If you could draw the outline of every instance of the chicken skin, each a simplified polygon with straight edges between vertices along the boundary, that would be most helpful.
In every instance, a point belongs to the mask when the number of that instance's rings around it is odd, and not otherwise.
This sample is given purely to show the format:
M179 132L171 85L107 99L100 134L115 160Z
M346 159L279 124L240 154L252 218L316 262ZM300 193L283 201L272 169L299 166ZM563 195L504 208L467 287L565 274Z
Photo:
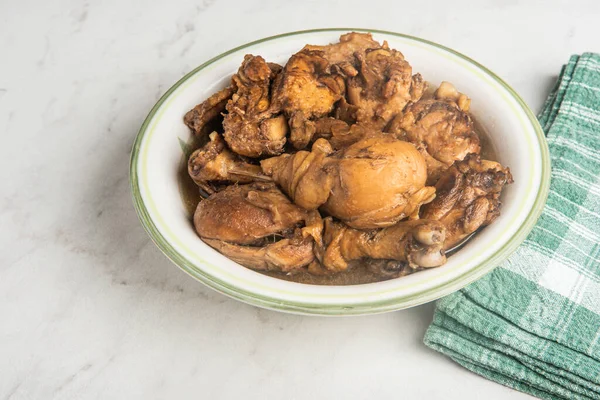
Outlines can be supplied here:
M425 159L428 171L428 184L434 184L439 179L440 175L456 161L463 160L467 154L480 152L480 139L474 130L472 120L468 113L460 109L458 105L452 101L428 99L407 105L403 112L394 119L386 130L397 138L411 142L417 147Z
M350 124L338 119L329 117L319 119L314 121L314 139L323 138L327 140L335 150L341 150L365 138L376 136L382 136L382 131L373 125L368 123L356 123Z
M355 64L355 54L363 54L368 49L376 49L381 47L381 44L373 39L371 33L363 33L351 32L340 36L338 43L321 46L317 45L306 45L303 50L317 51L321 51L325 59L332 65L341 65L343 71L351 75L356 75L357 71L353 73L349 70L347 66L344 68L346 62L351 65Z
M317 211L309 212L295 205L272 183L255 183L247 185L230 186L200 202L194 215L194 223L197 233L206 243L237 262L254 269L278 270L287 272L305 266L313 261L313 241L315 236L320 242L321 227L320 218ZM273 241L278 238L282 240Z
M341 151L337 160L337 175L333 183L331 194L323 207L324 211L342 220L352 227L362 229L390 226L403 219L414 215L418 212L420 205L431 201L435 195L434 187L425 187L426 168L422 158L412 145L386 136L374 136L358 142Z
M284 106L284 110L290 115L291 135L290 140L296 149L303 149L309 144L315 133L316 128L312 121L317 118L325 116L335 109L338 119L372 125L376 129L380 130L411 101L418 101L427 86L419 74L412 76L412 69L399 51L389 49L385 41L382 46L368 34L352 33L341 36L339 43L325 46L307 46L289 60L295 65L299 63L294 57L307 58L308 53L319 62L320 69L300 69L309 72L308 76L315 76L315 72L327 71L329 81L321 84L320 92L328 95L309 96L296 90L297 98L308 98L318 102L321 107L317 108L314 104L301 106L296 103L294 107ZM311 86L304 83L301 87L312 91ZM348 100L342 96L345 87ZM338 85L330 83L333 76ZM286 80L288 65L283 73ZM282 91L286 92L290 89L282 86ZM285 100L284 104L289 104L289 97ZM339 80L342 75L346 80ZM300 82L297 78L294 82Z
M226 106L227 113L224 118L223 124L225 141L234 152L243 156L256 157L281 154L286 141L286 136L289 130L287 122L283 115L277 115L278 111L276 107L272 107L271 94L271 85L281 67L274 64L269 64L260 56L246 55L243 63L236 74L232 78L236 90L231 99Z
M194 216L194 223L197 233L203 238L216 239L239 244L254 244L260 242L263 238L293 230L303 221L307 218L307 212L294 204L272 183L256 183L248 185L230 186L223 190L212 195L199 203Z
M336 118L328 117L319 118L313 121L302 118L298 118L298 114L295 114L289 121L291 129L291 140L297 148L304 148L313 140L323 138L328 140L334 149L340 149L348 146L367 136L369 134L379 134L380 130L370 125L358 124L357 123L349 124L342 120Z
M367 49L382 47L379 43L373 40L371 34L350 33L340 36L340 42L323 46L307 45L301 50L290 58L283 70L281 78L275 90L276 99L286 113L290 116L298 112L302 113L307 120L327 115L333 110L335 102L342 98L345 88L343 74L357 75L358 71L354 68L355 60L355 54L363 54Z
M333 150L325 139L317 139L311 152L300 151L292 155L286 154L262 161L261 166L265 174L270 176L296 204L306 209L315 209L319 208L330 215L340 219L350 226L359 229L379 228L393 225L400 220L410 216L416 216L421 205L432 200L435 195L435 188L425 186L426 176L426 166L422 157L413 145L387 136L374 136L360 141L332 155Z
M308 210L315 210L328 200L336 173L335 161L327 157L334 151L326 140L320 139L313 144L311 152L305 151L299 151L293 154L286 153L279 156L266 159L261 161L261 167L264 174L271 177L293 201L297 205Z
M345 87L342 77L331 73L331 66L321 51L302 50L293 55L285 66L275 88L275 98L279 106L290 116L297 112L302 112L306 118L321 117L331 112L334 104L343 95Z
M263 175L260 166L251 164L244 161L237 154L233 153L227 148L222 136L215 132L209 135L210 141L201 148L192 153L188 161L188 172L193 181L208 194L214 193L219 185L235 183L248 183L256 181L271 180Z
M500 195L504 186L513 182L510 170L493 161L481 160L477 154L470 154L462 161L458 162L443 173L436 185L437 196L432 202L423 206L421 212L421 218L439 221L446 227L446 235L444 249L449 249L453 247L463 239L481 227L491 224L499 215L500 201Z
M226 105L233 95L235 90L233 86L229 86L217 92L185 114L184 118L184 122L197 137L207 133L206 130L212 121L216 120L226 109Z
M296 149L303 149L311 142L314 131L314 126L311 121L318 118L324 117L332 113L337 102L345 101L345 78L354 76L358 74L357 56L362 57L368 49L376 49L382 47L377 41L373 40L371 34L350 33L340 36L340 42L323 46L307 45L299 52L293 55L284 68L280 82L276 89L276 98L290 120L291 133L290 141Z
M302 269L314 261L313 244L311 238L305 238L300 235L297 235L291 238L285 238L279 241L261 246L244 246L213 239L203 239L207 244L232 260L251 269L263 271L279 271L289 273Z
M369 230L365 231L350 228L343 224L334 222L331 218L325 218L324 249L317 255L323 266L331 271L339 272L347 269L350 262L363 259L400 261L406 263L412 268L424 267L429 268L444 264L446 260L442 247L445 239L445 228L440 222L424 220L403 221L381 230Z
M358 75L348 79L347 92L348 102L357 107L356 120L360 123L368 123L380 129L384 128L394 116L400 113L409 101L416 101L420 99L425 89L426 85L420 74L412 75L412 68L399 51L389 49L386 42L381 49L368 49L364 55L356 54L360 66Z

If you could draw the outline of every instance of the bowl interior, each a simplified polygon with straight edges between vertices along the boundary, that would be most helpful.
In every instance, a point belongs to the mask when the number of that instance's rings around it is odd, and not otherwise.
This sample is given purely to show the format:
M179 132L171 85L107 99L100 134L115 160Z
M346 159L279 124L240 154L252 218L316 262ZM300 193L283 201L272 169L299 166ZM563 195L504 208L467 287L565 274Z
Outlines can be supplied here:
M253 304L290 311L327 314L366 313L402 308L429 301L458 289L491 269L523 240L536 219L543 200L546 165L545 145L535 118L514 92L500 80L482 67L455 52L418 39L389 33L374 33L374 39L388 41L390 46L401 51L416 71L435 86L445 79L472 98L472 113L488 133L498 161L510 168L516 182L505 189L501 215L496 222L477 235L443 266L398 279L370 284L349 286L318 286L294 283L265 276L238 265L203 243L196 235L180 196L177 175L182 155L179 139L188 142L191 133L181 120L185 112L225 85L248 53L262 55L266 60L284 64L288 58L306 44L325 44L336 41L342 32L330 30L289 34L253 43L223 54L188 74L166 94L152 111L142 128L134 149L132 164L132 183L135 201L143 223L156 243L177 264L193 276L222 292Z

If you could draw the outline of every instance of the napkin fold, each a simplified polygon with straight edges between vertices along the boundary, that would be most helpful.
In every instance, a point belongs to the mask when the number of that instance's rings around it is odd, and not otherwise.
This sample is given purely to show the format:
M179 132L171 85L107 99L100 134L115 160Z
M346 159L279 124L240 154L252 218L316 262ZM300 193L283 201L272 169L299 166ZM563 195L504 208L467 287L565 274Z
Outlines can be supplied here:
M538 117L548 141L552 167L549 197L540 219L520 248L506 261L485 277L461 290L438 301L433 321L424 338L425 345L448 356L466 368L491 380L544 399L600 399L600 54L586 53L580 56L572 56L561 72L557 82Z

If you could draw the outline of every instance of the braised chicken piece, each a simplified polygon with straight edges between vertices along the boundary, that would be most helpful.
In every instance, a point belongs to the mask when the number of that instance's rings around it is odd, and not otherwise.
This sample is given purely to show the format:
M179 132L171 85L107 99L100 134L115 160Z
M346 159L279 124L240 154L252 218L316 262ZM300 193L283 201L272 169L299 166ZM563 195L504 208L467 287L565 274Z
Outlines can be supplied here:
M362 136L357 139L354 139L356 135L350 135L350 125L343 121L329 117L325 117L313 120L309 120L305 118L302 112L297 112L290 118L289 123L291 130L290 140L298 150L304 148L314 139L323 138L329 140L334 148L341 148L337 147L348 142L345 138L353 138L350 144L359 140Z
M355 54L363 54L368 49L373 49L380 48L381 44L373 39L371 33L362 33L352 32L340 36L338 43L331 44L323 46L315 45L306 45L303 50L320 51L323 53L323 57L332 65L341 65L342 71L350 75L356 75L357 71L353 73L349 68L346 63L351 65L355 64Z
M279 111L276 107L272 107L271 92L271 85L280 69L276 64L269 64L260 56L245 55L244 61L236 74L232 77L236 90L226 107L227 113L224 118L223 124L225 141L234 152L243 156L256 157L281 154L286 141L286 136L289 130L287 122L283 115L277 115Z
M342 77L331 72L331 66L321 51L313 51L303 49L291 57L283 69L282 74L274 93L275 98L278 104L290 116L297 112L302 112L307 119L323 116L331 112L336 101L340 99L344 92L345 86Z
M428 171L428 184L434 184L439 179L440 175L456 161L463 160L467 154L480 152L480 139L474 130L472 120L468 113L464 111L453 101L430 99L408 104L402 114L398 115L385 130L398 138L411 142L417 147L425 159Z
M421 218L439 221L446 227L446 235L444 249L449 249L453 247L463 239L481 227L491 224L500 214L500 195L504 186L513 182L509 168L502 167L499 163L480 159L479 155L470 154L462 161L456 163L450 168L444 172L436 184L436 198L430 203L422 206Z
M382 136L382 132L373 125L360 123L349 124L343 121L330 117L314 120L314 139L323 138L329 141L331 145L336 151L347 147L363 139L376 136Z
M417 215L420 206L432 200L435 195L435 188L425 186L426 176L426 165L416 149L410 143L402 142L386 136L373 136L362 140L342 150L337 159L337 176L333 183L331 194L323 207L326 212L344 221L351 227L362 229L391 226L402 219Z
M291 238L284 238L279 241L261 246L244 246L213 239L203 239L207 244L232 260L251 269L267 271L278 271L290 273L303 268L310 264L314 261L313 244L312 239L302 237L302 235L296 235Z
M355 75L359 72L354 68L355 60L355 54L363 54L368 49L382 47L379 43L373 40L371 34L353 33L340 36L340 42L323 46L307 45L297 53L292 56L284 67L281 79L275 90L276 98L285 112L290 115L301 111L306 119L325 116L333 110L334 103L342 98L345 87L343 75Z
M386 42L382 45L372 40L369 34L368 40L358 41L352 46L343 44L350 42L341 42L335 45L323 46L310 46L311 49L320 48L326 48L324 57L331 63L346 62L345 70L339 73L347 77L347 94L349 104L343 96L338 102L334 111L336 115L336 121L347 124L349 130L357 122L361 126L380 131L387 125L394 116L400 113L409 101L416 101L421 98L427 86L420 74L412 75L412 69L401 53L395 50L390 50ZM317 121L313 121L301 112L290 118L291 134L290 140L296 148L301 149L307 146L313 138L319 138ZM358 69L353 73L346 72L351 68L352 62ZM349 53L348 48L357 49L353 53ZM336 149L339 147L332 143Z
M231 98L235 90L234 86L229 86L217 92L185 114L184 118L184 122L192 131L197 137L206 133L206 129L210 123L219 117L226 109L226 105Z
M445 228L440 222L424 220L403 221L384 229L364 231L350 228L343 224L334 222L331 218L325 218L324 245L322 250L317 252L322 265L328 270L338 272L346 270L351 261L365 259L386 260L406 263L412 268L424 267L429 268L439 266L445 263L446 259L442 248L445 237Z
M323 138L328 140L334 149L340 149L348 146L370 135L378 135L382 132L371 125L359 124L349 124L341 120L330 117L325 117L317 119L313 121L301 118L298 118L298 112L289 121L291 129L291 139L297 148L305 148L311 141L319 138Z
M323 46L307 45L299 52L293 55L284 68L281 80L276 89L276 99L289 117L291 130L290 141L296 149L303 149L311 142L315 127L311 124L312 120L329 115L334 109L336 102L344 102L345 84L344 78L358 75L357 62L357 57L361 57L369 49L376 49L382 47L379 43L373 40L371 34L350 33L341 36L339 43Z
M413 145L387 136L380 135L364 139L334 154L327 140L319 139L314 143L312 151L300 151L294 154L287 154L261 161L261 166L265 174L270 176L296 204L306 209L315 209L319 208L355 228L364 229L390 226L403 219L410 216L416 217L420 206L432 200L435 195L435 188L425 186L426 176L426 166L422 157Z
M303 221L307 218L307 212L295 205L272 183L254 183L246 185L232 185L200 202L194 215L194 223L197 232L202 238L215 239L241 244L254 244L269 236L283 234L287 231L293 231Z
M303 50L293 55L285 66L275 88L274 94L276 102L289 117L291 130L290 141L294 147L300 149L306 147L312 138L310 130L310 120L329 114L333 109L334 104L343 96L345 85L342 77L331 73L330 64L324 57L322 51Z
M218 185L237 183L247 183L258 181L271 180L263 174L260 166L251 164L244 161L236 154L231 152L227 147L221 135L216 132L209 134L210 141L201 148L192 153L188 161L188 172L193 181L208 194L214 193Z
M208 244L233 260L253 269L279 270L287 272L307 265L313 261L313 244L315 240L321 242L322 221L317 211L307 211L295 205L272 183L254 183L248 185L230 186L200 202L194 215L194 225L199 236Z
M357 107L357 122L370 124L382 130L393 117L401 112L409 101L418 101L427 87L420 74L412 75L412 68L399 51L390 49L385 42L382 48L367 50L364 55L358 53L356 56L360 64L358 75L349 79L347 86L347 95L349 103Z
M264 174L270 176L292 200L297 205L308 210L315 210L326 202L329 198L337 172L335 161L327 157L334 152L329 143L323 139L319 139L313 144L311 152L302 150L292 154L287 153L261 161L261 167Z
M297 149L303 149L310 143L313 138L316 128L314 122L307 118L303 111L297 111L292 113L289 119L290 135L290 143Z

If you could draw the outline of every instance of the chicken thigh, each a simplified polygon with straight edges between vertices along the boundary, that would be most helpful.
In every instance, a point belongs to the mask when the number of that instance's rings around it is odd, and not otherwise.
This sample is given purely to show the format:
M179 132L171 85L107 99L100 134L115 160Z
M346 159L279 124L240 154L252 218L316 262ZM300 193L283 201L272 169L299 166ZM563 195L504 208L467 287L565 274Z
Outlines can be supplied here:
M426 85L420 74L412 75L412 68L399 51L390 49L385 42L382 48L367 50L364 55L356 54L360 66L358 75L348 79L347 92L348 102L357 107L356 116L357 122L371 124L379 129L384 128L394 116L400 113L409 101L416 101L420 99L425 89Z
M286 136L289 129L285 116L276 114L280 111L272 105L271 96L271 84L275 78L280 68L275 64L269 64L260 56L246 55L242 64L237 73L232 77L236 90L226 107L227 111L223 123L225 141L234 152L244 156L253 157L282 154L286 140Z
M307 211L295 205L272 183L255 183L250 185L230 186L200 202L194 215L194 225L199 236L208 244L233 260L253 269L279 270L287 272L306 266L314 260L313 245L315 238L320 241L321 228L320 217L316 211Z
M480 140L473 127L473 123L469 114L459 108L457 104L451 101L428 99L407 105L402 114L398 115L391 123L386 130L397 138L411 142L417 147L425 159L428 171L428 184L434 184L439 179L440 175L456 161L463 160L467 154L480 152Z
M322 46L307 45L299 52L293 55L284 68L281 79L276 88L276 98L281 107L289 117L291 130L290 141L296 149L303 149L309 144L314 133L314 126L312 120L329 115L334 109L337 102L344 101L345 85L345 77L355 76L358 72L357 56L364 55L367 49L381 48L380 44L372 39L371 34L353 33L341 35L339 43Z
M458 162L444 172L436 184L437 197L430 203L423 206L421 212L421 218L439 221L446 227L446 235L444 249L450 249L466 237L481 227L491 224L499 215L500 195L504 186L513 182L510 170L493 161L481 160L477 154L470 154L462 161Z
M194 223L197 232L201 238L216 239L241 244L254 244L269 236L285 233L287 231L293 231L303 221L307 218L307 212L294 204L272 183L256 183L247 185L234 185L212 195L199 203L194 216Z

